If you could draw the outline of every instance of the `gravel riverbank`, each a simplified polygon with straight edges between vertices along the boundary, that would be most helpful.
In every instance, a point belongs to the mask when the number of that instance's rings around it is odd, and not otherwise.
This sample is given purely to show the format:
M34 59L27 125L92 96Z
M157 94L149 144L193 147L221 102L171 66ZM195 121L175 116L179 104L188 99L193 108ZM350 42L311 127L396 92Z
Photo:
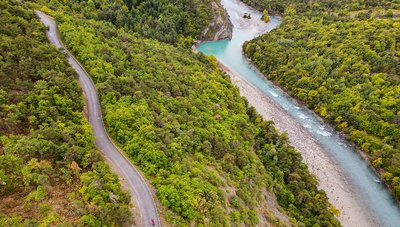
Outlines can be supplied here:
M325 190L331 203L341 212L338 218L341 222L343 226L379 226L375 219L373 221L373 216L367 212L361 198L352 190L349 183L335 162L328 156L324 150L303 127L271 99L245 80L238 74L229 69L221 63L220 66L224 71L230 75L231 80L239 89L242 96L246 97L250 104L255 107L258 112L263 116L265 120L270 120L274 121L277 128L282 132L286 132L292 145L302 154L303 160L308 166L310 171L316 176L319 182L319 188Z

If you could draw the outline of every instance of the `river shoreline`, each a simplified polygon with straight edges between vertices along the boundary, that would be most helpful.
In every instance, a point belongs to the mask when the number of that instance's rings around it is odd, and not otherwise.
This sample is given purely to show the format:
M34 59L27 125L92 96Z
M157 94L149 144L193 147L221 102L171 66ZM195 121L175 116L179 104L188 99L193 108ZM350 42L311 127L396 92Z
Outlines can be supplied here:
M252 70L253 70L258 74L266 81L270 82L274 87L279 89L285 97L289 99L294 103L304 109L308 109L310 114L311 114L322 123L328 126L330 130L334 131L342 140L346 141L346 145L350 147L358 154L360 158L364 160L364 161L374 173L379 180L377 183L383 184L392 197L394 202L400 207L400 200L396 199L396 197L392 189L388 183L383 179L382 174L385 173L384 168L377 168L371 164L371 156L367 153L360 149L355 143L351 141L350 135L349 135L344 132L340 130L336 129L335 125L334 125L326 119L322 117L317 113L313 110L308 107L307 103L296 98L290 95L288 90L284 87L272 80L270 80L260 71L252 60L248 58L242 50L242 54L246 60L249 66L250 65ZM198 45L194 46L197 48ZM279 14L278 17L283 18L279 16Z
M205 42L198 44L198 51L214 56L221 62L220 67L230 75L231 80L239 89L242 96L246 97L250 105L254 106L259 114L265 119L275 121L275 127L288 135L289 141L301 154L304 162L308 167L309 171L317 177L319 183L318 188L325 191L331 204L341 211L339 219L343 226L398 226L400 219L400 209L394 202L390 192L384 184L379 184L377 170L371 167L367 156L360 152L348 139L345 134L336 131L333 126L306 107L308 106L292 97L281 87L268 80L249 60L244 57L242 45L245 41L249 41L278 27L281 21L279 17L271 17L270 23L265 23L261 20L262 14L256 10L249 7L239 0L221 0L222 4L226 7L234 26L232 41L225 40L216 42ZM244 12L252 15L252 19L243 19Z
M336 207L340 212L339 221L345 226L380 226L369 212L365 212L364 205L358 198L354 191L348 188L349 181L337 166L336 162L322 151L322 148L315 139L281 107L251 84L244 79L237 73L236 73L219 60L219 67L229 75L232 83L240 89L240 94L246 98L251 106L255 107L258 113L262 115L265 120L271 120L275 123L275 127L281 132L286 132L291 143L302 155L304 163L308 165L309 171L317 177L319 183L318 187L326 192L330 203Z
M322 123L328 126L330 130L335 131L342 140L346 141L346 145L352 148L365 162L369 167L375 174L380 181L379 183L383 184L390 193L393 198L393 200L396 204L400 206L400 200L397 200L391 187L383 180L382 175L384 170L381 168L376 168L372 165L370 160L371 156L365 152L360 149L355 143L351 141L350 136L345 133L345 132L337 130L333 124L326 119L322 117L313 110L309 109L308 104L290 95L288 90L282 86L267 78L248 57L242 52L245 57L247 62L251 67L251 69L258 73L264 80L272 83L275 88L281 90L283 95L301 108L309 110L310 115L311 114ZM224 63L218 62L222 65ZM227 67L223 65L222 67Z

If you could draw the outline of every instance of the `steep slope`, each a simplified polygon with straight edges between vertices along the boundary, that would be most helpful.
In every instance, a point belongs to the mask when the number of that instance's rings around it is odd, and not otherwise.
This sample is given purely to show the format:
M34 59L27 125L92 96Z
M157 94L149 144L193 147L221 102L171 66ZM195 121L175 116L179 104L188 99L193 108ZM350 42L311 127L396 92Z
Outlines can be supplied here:
M237 223L245 222L252 226L258 223L256 196L261 202L268 179L261 165L248 145L245 145L243 135L234 136L238 133L231 125L236 119L217 124L218 114L221 118L229 114L226 104L217 102L223 91L228 93L226 79L220 80L215 68L209 72L203 72L204 64L192 57L189 51L180 52L171 46L125 33L106 24L77 21L77 24L69 23L60 23L60 30L66 42L76 53L91 74L98 87L104 111L104 118L111 135L141 168L156 187L158 197L163 205L171 211L167 214L172 222L183 223L193 222L202 223L230 223L230 209L235 216L232 222ZM209 100L209 94L217 91L207 80L206 75L221 88L220 95ZM239 165L235 163L236 156L242 156L243 164ZM117 61L123 64L119 76L116 66ZM231 103L232 109L241 98L236 97ZM197 86L200 92L204 88L205 95L189 88ZM232 114L231 118L242 118L247 115ZM260 215L273 219L273 215L265 214L260 211ZM92 47L84 48L84 43L92 43ZM101 50L109 55L94 54ZM116 59L112 64L108 63L106 59ZM250 185L250 179L258 184ZM234 149L244 155L233 153ZM227 161L221 161L226 154ZM103 73L104 68L111 74ZM83 45L70 45L77 42ZM100 66L112 66L107 69ZM231 200L236 201L231 206ZM216 111L227 112L220 114Z
M77 81L77 76L68 64L65 56L47 42L44 28L37 19L33 11L19 1L7 0L0 3L0 143L0 226L94 225L129 225L133 221L129 206L130 198L121 188L118 179L104 162L95 147L90 127L83 115L83 97Z
M232 33L232 27L227 14L218 0L149 0L145 1L139 0L118 0L114 1L104 0L90 0L88 1L69 1L65 2L63 7L67 7L77 13L83 14L87 18L108 21L121 28L128 28L146 37L181 46L190 47L193 39L211 39L209 40L230 38ZM47 6L53 9L58 7L57 2L48 1Z
M287 89L290 94L299 99L345 134L348 139L356 144L364 153L385 182L390 186L396 198L400 199L400 79L399 75L400 39L400 24L394 13L400 6L396 1L371 1L359 2L347 1L341 2L332 0L328 1L314 2L293 1L291 5L285 6L285 2L267 1L251 1L262 5L267 5L271 11L283 13L285 18L281 27L273 32L248 43L244 48L246 54L268 78Z
M209 24L203 31L201 35L200 39L204 41L211 40L232 39L232 32L233 26L226 11L218 0L215 0L208 4L212 6L210 7L213 13L213 19Z
M278 211L267 202L275 199L270 190L274 187L279 200L296 223L328 225L339 225L330 210L325 193L316 189L317 182L301 161L301 156L288 143L286 137L278 134L271 122L265 122L240 96L238 91L230 82L228 77L217 68L215 60L207 58L203 55L145 38L100 20L88 20L72 12L62 11L60 5L58 13L49 11L58 19L60 32L66 45L82 63L92 77L99 92L107 130L123 149L142 170L157 190L157 197L166 209L166 216L171 223L179 225L198 224L218 224L229 225L244 224L252 226L259 224L279 225L280 221L273 215Z

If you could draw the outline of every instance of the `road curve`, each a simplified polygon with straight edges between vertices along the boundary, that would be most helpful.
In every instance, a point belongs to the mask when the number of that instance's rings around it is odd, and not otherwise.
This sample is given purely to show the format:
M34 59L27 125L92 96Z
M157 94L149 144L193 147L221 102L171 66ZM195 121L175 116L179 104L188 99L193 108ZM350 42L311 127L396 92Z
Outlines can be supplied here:
M128 159L126 158L110 140L103 124L101 110L96 89L92 80L83 67L65 47L62 43L59 36L56 23L53 18L40 11L35 11L42 23L49 27L47 34L49 41L58 48L63 48L65 53L67 53L69 63L76 72L78 73L81 86L87 97L87 102L89 113L89 121L92 126L95 138L96 145L108 162L113 166L120 178L126 181L128 188L136 202L136 205L140 213L140 220L136 220L137 224L141 226L152 226L152 218L156 224L153 226L161 226L155 203L151 191L144 178Z

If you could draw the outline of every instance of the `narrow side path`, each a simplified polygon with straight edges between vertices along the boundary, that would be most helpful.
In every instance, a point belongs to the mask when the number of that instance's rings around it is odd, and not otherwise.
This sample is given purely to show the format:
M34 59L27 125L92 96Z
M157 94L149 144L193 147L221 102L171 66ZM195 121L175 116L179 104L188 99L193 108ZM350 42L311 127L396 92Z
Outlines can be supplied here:
M42 23L49 27L47 34L49 41L58 48L63 48L68 55L68 59L69 63L78 74L82 89L86 95L89 114L89 121L92 126L96 142L95 140L96 145L106 159L112 166L122 180L126 181L128 189L135 200L140 213L140 220L136 220L136 224L140 226L152 226L152 219L154 220L155 226L161 226L160 220L158 215L157 210L153 197L153 195L146 181L139 171L132 164L118 149L111 141L107 134L103 124L100 104L96 89L93 82L90 77L81 65L65 47L62 43L59 36L56 23L53 18L40 11L35 11Z

